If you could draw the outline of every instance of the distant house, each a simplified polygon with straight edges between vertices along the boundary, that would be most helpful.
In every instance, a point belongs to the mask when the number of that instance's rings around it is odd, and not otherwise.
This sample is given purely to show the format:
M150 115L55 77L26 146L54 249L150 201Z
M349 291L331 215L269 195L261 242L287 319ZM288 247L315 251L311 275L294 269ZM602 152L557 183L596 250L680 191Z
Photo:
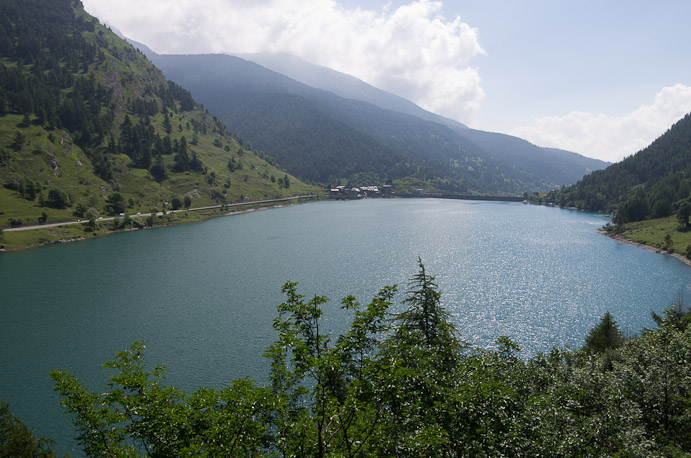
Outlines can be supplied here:
M364 187L360 187L360 191L364 194L369 197L378 197L380 192L378 187L376 186L366 186Z
M353 187L347 191L348 197L353 198L355 198L359 197L360 193L360 189L356 187Z
M329 197L337 199L352 199L370 197L379 197L383 195L382 190L377 186L364 186L347 188L344 186L337 186L337 187L329 189ZM384 186L385 192L389 197L393 194L390 184L387 189L385 184Z

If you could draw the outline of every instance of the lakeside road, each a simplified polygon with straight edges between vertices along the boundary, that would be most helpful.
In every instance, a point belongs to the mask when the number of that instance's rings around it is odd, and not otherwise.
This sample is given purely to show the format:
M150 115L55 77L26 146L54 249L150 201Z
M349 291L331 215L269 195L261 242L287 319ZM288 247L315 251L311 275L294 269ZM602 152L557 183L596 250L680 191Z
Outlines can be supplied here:
M188 211L195 211L217 209L223 207L227 208L268 203L273 203L288 202L293 200L308 199L328 198L330 195L300 195L298 196L293 196L260 200L246 201L192 208L187 209L171 210L163 212L130 214L126 216L133 218L146 217L153 216L159 216L172 213ZM435 198L469 200L503 201L518 202L524 201L522 197L479 196L436 195L423 196L417 195L399 195L395 197L406 198L424 198L428 197ZM28 226L10 227L0 228L5 232L25 231L29 230L62 226L79 224L83 224L88 221L82 219L74 221L66 220L66 221L35 225ZM108 217L99 217L97 221L111 221L117 218L123 218L120 216L110 216Z
M233 207L271 203L287 202L300 199L314 199L325 196L315 195L301 195L299 196L294 196L279 198L261 200L247 201L225 204L216 205L186 209L172 210L164 212L150 213L140 213L133 215L126 215L132 218L137 218L153 216L158 216L173 213L189 211L196 211L216 209L224 207L228 208ZM78 224L84 224L88 220L77 220L75 221L67 221L52 223L28 226L12 227L3 229L4 232L21 231ZM97 221L111 221L117 218L123 218L119 216L111 217L99 217Z

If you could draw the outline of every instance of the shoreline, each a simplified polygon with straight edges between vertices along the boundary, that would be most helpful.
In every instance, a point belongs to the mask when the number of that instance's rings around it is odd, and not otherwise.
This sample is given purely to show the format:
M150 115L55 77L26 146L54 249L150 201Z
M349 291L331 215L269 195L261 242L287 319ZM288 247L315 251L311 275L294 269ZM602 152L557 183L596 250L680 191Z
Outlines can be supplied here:
M236 215L258 211L291 206L314 201L322 200L324 196L296 196L292 197L230 204L229 208L224 212L200 214L204 210L221 210L221 205L191 209L186 211L199 212L200 218L194 219L187 216L177 220L162 223L155 227L130 228L112 231L97 235L93 238L80 235L71 236L10 249L0 247L0 253L7 252L12 252L61 244L70 243L104 237L121 232L125 232L169 227L184 224L189 224L201 222L220 217ZM597 232L609 238L622 243L635 246L659 254L674 257L691 268L691 259L681 254L631 240L621 235L612 233L600 228ZM55 226L60 227L64 225L76 225L76 222L66 222ZM38 227L25 230L41 229ZM179 210L180 213L186 210ZM111 220L115 218L107 218ZM247 206L247 208L240 207Z
M691 268L691 259L678 253L665 250L656 247L633 241L623 236L617 234L613 234L606 231L602 229L598 229L599 233L619 242L645 249L654 252L654 253L673 257L679 260Z
M230 204L228 209L221 211L221 205L184 210L173 211L169 213L179 213L193 212L194 216L186 214L182 218L161 223L153 227L128 228L105 232L100 234L92 233L92 237L87 237L81 234L77 235L71 235L53 240L28 244L13 248L0 248L0 253L9 252L15 252L61 244L90 240L124 232L164 228L179 225L197 223L215 218L283 207L321 200L320 196L306 195L292 197ZM65 222L47 226L42 226L23 229L21 232L28 232L34 230L46 229L83 224L78 222ZM103 220L103 222L114 220L115 216ZM205 210L211 210L215 213L201 213ZM143 217L149 214L131 216L137 217ZM6 231L6 233L17 232L15 231ZM0 240L0 246L4 245Z

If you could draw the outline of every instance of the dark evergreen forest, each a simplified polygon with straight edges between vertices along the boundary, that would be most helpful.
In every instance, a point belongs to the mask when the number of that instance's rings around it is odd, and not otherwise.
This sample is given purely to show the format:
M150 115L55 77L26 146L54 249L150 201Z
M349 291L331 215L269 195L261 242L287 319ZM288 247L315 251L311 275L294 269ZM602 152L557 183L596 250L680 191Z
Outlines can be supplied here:
M169 134L165 137L156 134L148 118L157 114L162 109L164 113L191 110L195 103L188 92L169 80L166 84L152 84L144 88L142 97L129 99L125 109L141 118L134 126L128 117L119 126L119 131L113 128L118 116L112 87L106 87L93 69L107 64L103 47L109 48L105 38L98 46L84 36L83 32L95 32L94 18L79 16L75 22L74 8L80 3L64 1L47 2L42 0L13 1L3 0L0 16L0 55L7 57L0 67L0 116L10 113L37 117L32 122L50 129L65 129L73 134L75 142L87 152L98 175L105 180L112 179L112 170L107 154L119 152L129 155L136 167L147 169L151 166L153 157L163 154L187 154L184 150L163 147L172 143ZM137 54L130 47L123 52Z
M664 134L646 148L603 170L594 172L586 176L575 185L542 195L533 196L533 199L566 207L575 207L586 210L615 213L614 222L619 224L669 216L678 211L691 198L691 113L675 124Z

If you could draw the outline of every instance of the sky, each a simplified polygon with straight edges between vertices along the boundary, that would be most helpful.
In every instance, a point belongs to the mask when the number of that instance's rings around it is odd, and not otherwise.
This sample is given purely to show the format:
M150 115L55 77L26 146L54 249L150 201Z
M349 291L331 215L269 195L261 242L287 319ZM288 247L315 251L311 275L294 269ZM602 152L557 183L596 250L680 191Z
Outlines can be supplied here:
M561 148L614 163L646 147L691 110L691 26L691 0L410 0L112 0L82 0L86 10L129 38L145 44L158 53L222 53L287 52L314 63L347 73L379 88L411 100L427 110L455 119L473 128L519 136L541 146Z

